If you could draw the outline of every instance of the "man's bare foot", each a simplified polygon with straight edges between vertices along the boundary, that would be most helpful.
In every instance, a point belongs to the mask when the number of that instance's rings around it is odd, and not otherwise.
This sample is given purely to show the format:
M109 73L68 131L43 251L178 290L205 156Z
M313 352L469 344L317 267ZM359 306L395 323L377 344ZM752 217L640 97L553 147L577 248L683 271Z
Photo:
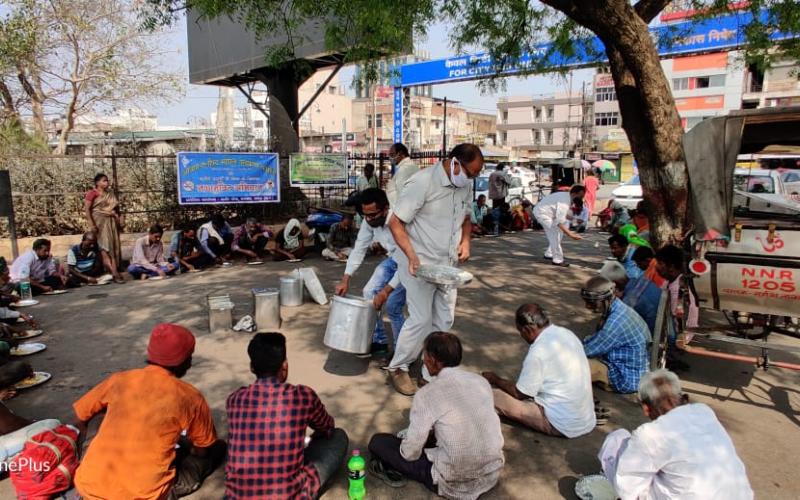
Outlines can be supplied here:
M147 280L149 276L147 274L143 274L140 276L140 280L142 281Z

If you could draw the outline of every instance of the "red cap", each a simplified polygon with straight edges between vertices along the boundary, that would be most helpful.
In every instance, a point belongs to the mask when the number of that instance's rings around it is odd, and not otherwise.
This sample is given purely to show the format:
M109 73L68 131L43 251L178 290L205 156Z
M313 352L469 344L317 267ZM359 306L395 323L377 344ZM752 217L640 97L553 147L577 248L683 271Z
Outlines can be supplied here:
M195 339L192 333L186 328L179 325L166 323L162 323L155 326L152 331L149 341L147 352L147 358L150 362L167 367L175 367L180 365L193 354L195 346Z

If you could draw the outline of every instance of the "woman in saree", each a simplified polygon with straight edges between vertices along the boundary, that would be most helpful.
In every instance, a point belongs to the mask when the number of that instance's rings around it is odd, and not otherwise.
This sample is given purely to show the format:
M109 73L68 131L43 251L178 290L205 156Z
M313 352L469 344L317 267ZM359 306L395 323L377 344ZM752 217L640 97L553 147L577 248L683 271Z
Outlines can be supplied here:
M91 230L97 235L97 239L101 252L104 266L113 275L115 283L125 283L119 271L121 257L119 232L122 227L119 210L119 203L110 185L107 175L100 173L95 176L94 180L95 188L86 193L84 201L84 210Z

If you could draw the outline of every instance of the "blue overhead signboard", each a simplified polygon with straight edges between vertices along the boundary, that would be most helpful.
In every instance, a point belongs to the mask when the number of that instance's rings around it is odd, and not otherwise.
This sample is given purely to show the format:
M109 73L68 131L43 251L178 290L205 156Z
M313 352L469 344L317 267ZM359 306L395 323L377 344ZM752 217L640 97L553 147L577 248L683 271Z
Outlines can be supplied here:
M657 43L661 57L675 56L684 54L730 50L740 46L744 43L744 34L742 29L752 18L751 14L743 12L701 21L681 23L651 28L651 34ZM473 54L403 65L400 69L400 85L404 87L422 85L446 83L477 79L495 74L498 66L488 53ZM543 66L555 69L598 65L604 62L604 48L599 39L595 38L592 42L592 50L569 58L557 53L551 53ZM534 51L522 54L519 59L506 65L501 72L502 75L512 75L532 69L549 51L551 44L541 44ZM773 40L788 38L785 34L775 32L769 37ZM601 55L599 58L592 56L591 51ZM399 107L395 101L395 111Z
M183 205L237 203L280 202L279 159L277 153L238 153L178 152L177 157L177 172L179 203Z

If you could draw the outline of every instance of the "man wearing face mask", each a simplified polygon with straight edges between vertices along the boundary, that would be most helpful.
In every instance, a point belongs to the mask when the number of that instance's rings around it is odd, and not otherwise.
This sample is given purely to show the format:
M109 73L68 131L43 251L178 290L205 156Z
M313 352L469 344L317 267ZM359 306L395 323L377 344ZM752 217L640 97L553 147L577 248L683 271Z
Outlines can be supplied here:
M401 329L405 320L403 311L406 300L405 290L397 274L397 262L392 258L397 247L387 222L391 214L389 203L385 191L375 188L369 188L360 193L360 208L366 224L362 224L355 243L348 257L346 268L341 281L335 289L335 293L340 296L346 295L349 289L351 277L358 270L371 246L377 242L387 251L387 256L375 269L372 276L363 289L363 297L372 301L379 312L373 336L372 354L379 355L388 353L389 347L381 313L384 303L392 326L393 338L396 344Z
M450 152L447 159L412 176L405 184L402 195L394 206L394 212L388 223L399 250L393 255L398 265L399 278L406 290L409 314L400 334L394 355L388 368L395 388L404 395L411 395L417 390L408 374L408 366L419 357L425 339L432 331L448 331L453 325L457 291L416 278L416 272L421 264L455 265L468 259L470 255L472 179L480 173L484 162L480 148L473 144L460 144Z
M390 148L388 153L392 168L392 176L387 186L387 194L390 204L394 205L399 198L404 189L405 185L409 178L419 171L418 167L409 157L409 152L406 146L401 143L395 143Z

